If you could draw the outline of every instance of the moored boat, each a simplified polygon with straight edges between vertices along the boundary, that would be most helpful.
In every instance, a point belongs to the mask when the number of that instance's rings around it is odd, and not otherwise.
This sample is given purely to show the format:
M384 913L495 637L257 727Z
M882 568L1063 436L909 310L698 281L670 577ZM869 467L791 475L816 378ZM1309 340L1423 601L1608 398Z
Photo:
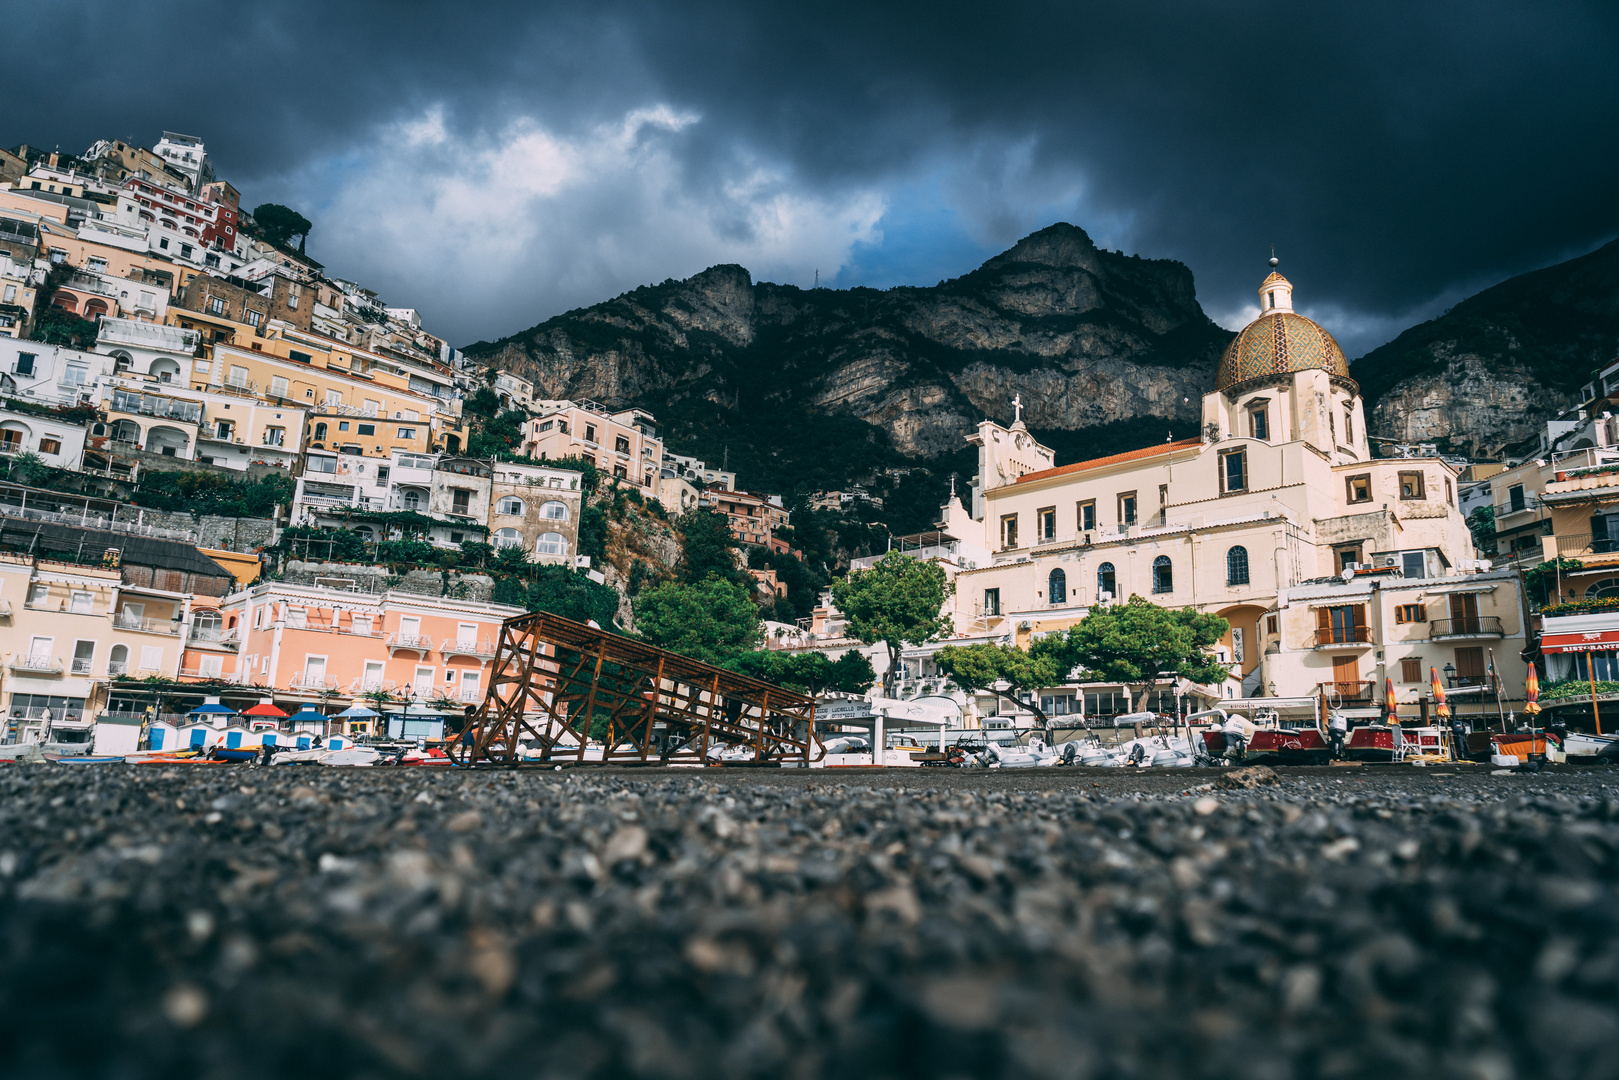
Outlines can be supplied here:
M1396 759L1401 740L1398 730L1390 726L1374 724L1357 727L1352 730L1345 745L1344 755L1347 760L1365 762L1392 762Z

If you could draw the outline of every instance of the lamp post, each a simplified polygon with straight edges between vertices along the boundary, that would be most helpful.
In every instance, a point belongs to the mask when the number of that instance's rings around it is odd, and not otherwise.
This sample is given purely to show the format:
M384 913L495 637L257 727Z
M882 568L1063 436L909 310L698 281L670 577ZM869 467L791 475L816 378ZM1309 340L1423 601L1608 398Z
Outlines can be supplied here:
M1452 663L1447 662L1443 669L1445 675L1447 687L1454 688L1455 684L1455 673L1456 669Z

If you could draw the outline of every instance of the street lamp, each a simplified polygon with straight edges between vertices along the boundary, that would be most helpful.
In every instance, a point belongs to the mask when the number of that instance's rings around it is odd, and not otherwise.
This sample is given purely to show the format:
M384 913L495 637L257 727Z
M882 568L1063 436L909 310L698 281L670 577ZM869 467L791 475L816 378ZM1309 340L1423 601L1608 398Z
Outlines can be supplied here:
M1273 680L1268 683L1269 696L1273 697L1277 697L1277 683Z
M1456 669L1453 664L1447 662L1443 669L1445 675L1447 687L1454 686L1454 677Z

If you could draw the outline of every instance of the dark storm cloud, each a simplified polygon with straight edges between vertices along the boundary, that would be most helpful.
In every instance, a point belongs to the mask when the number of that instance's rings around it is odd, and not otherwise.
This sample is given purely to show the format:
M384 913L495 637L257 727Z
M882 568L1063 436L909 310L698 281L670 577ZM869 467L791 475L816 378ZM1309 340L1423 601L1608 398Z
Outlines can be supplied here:
M390 183L409 185L409 158L438 175L499 144L524 124L568 148L577 167L678 171L680 213L705 217L701 243L676 230L649 245L668 270L606 258L592 275L518 261L504 263L551 285L468 294L440 317L470 335L509 331L610 285L681 273L728 242L784 263L797 258L794 239L749 248L774 202L734 194L761 167L797 222L819 206L833 232L879 241L858 198L902 199L931 178L965 231L987 251L1042 223L1032 213L1063 213L1105 243L1189 262L1211 314L1246 305L1274 243L1305 304L1332 315L1352 352L1483 283L1587 249L1619 231L1613 180L1619 160L1619 5L1473 2L1411 5L1024 4L1020 5L683 3L491 4L37 5L8 13L10 85L35 88L14 102L0 139L81 147L108 134L150 141L163 126L203 134L222 171L253 197L285 191L356 212L363 203L339 197L343 177L372 170L401 125L434 116L452 138L392 159ZM687 119L646 129L667 134L653 159L621 146L611 164L586 149L630 113L662 106ZM614 202L600 197L567 203L567 229L549 224L538 234L595 256L604 236L614 240ZM368 234L317 221L316 251L336 268L367 258L331 243L384 244ZM376 262L392 293L442 284L390 256ZM648 222L672 197L640 186Z

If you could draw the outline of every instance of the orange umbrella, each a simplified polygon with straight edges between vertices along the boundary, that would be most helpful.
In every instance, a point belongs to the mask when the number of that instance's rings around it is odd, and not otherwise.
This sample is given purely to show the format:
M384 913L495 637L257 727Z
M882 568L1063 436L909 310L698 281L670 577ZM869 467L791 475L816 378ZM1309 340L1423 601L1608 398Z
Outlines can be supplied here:
M1437 667L1431 667L1431 685L1434 698L1437 706L1436 715L1442 719L1448 719L1451 714L1446 699L1444 690Z
M1392 678L1386 678L1386 708L1388 716L1391 722L1398 722L1398 708L1396 694Z
M1525 682L1526 692L1526 702L1522 711L1532 717L1541 711L1541 707L1538 703L1539 686L1538 681L1538 672L1532 663L1528 668Z

